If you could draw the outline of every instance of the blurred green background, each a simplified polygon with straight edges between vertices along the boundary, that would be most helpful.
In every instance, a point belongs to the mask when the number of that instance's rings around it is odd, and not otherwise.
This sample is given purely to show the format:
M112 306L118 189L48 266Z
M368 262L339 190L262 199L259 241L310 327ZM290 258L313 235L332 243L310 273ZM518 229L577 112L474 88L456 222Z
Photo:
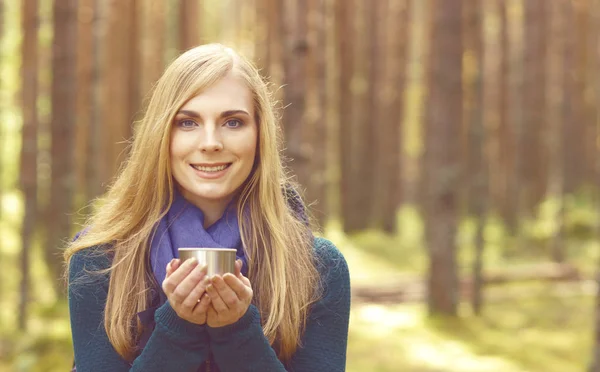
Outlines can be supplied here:
M353 289L347 371L503 372L524 371L547 372L598 371L597 278L599 261L600 99L600 0L4 0L0 0L0 303L0 371L67 371L73 359L61 257L63 245L81 226L116 173L150 89L167 64L181 52L201 43L222 42L253 59L272 85L282 119L289 168L302 185L320 231L340 248L349 263Z

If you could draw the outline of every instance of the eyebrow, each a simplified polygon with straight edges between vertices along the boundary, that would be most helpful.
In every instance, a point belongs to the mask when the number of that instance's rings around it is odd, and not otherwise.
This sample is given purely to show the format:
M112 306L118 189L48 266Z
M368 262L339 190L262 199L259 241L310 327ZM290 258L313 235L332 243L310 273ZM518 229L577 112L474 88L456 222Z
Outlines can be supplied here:
M247 116L251 116L250 115L247 111L243 110L228 110L220 113L219 118L220 118L237 115L242 114ZM194 111L190 110L180 110L176 113L179 115L180 114L188 116L194 118L202 119L201 115L198 113Z

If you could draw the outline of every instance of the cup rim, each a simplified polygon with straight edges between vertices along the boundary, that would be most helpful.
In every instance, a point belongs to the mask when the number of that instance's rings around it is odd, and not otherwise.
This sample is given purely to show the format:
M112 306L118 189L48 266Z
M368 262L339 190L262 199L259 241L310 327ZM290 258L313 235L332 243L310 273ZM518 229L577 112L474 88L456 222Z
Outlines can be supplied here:
M182 247L177 249L179 250L177 251L218 251L233 252L237 252L237 250L232 248L214 248L196 247Z

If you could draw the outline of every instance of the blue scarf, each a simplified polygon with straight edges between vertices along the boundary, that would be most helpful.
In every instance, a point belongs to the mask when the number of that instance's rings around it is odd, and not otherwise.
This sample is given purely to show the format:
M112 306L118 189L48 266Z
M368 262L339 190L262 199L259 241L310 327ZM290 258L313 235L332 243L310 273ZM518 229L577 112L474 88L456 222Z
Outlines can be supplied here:
M185 247L224 248L237 248L237 258L243 261L242 273L247 276L247 261L243 249L239 228L235 203L233 202L228 205L222 217L205 230L204 226L204 214L200 209L185 199L179 192L175 191L173 203L167 213L161 220L157 226L156 231L151 243L150 256L151 267L157 282L162 283L166 275L166 266L174 258L178 258L178 248Z

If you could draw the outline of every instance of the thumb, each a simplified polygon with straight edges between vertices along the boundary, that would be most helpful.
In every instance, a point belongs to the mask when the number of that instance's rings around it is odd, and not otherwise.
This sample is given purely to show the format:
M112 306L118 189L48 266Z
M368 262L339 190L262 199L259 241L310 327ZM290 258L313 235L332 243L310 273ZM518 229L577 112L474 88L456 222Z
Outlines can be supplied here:
M241 274L241 269L243 265L243 263L241 259L237 259L235 262L235 271L234 273L236 277L239 277Z

